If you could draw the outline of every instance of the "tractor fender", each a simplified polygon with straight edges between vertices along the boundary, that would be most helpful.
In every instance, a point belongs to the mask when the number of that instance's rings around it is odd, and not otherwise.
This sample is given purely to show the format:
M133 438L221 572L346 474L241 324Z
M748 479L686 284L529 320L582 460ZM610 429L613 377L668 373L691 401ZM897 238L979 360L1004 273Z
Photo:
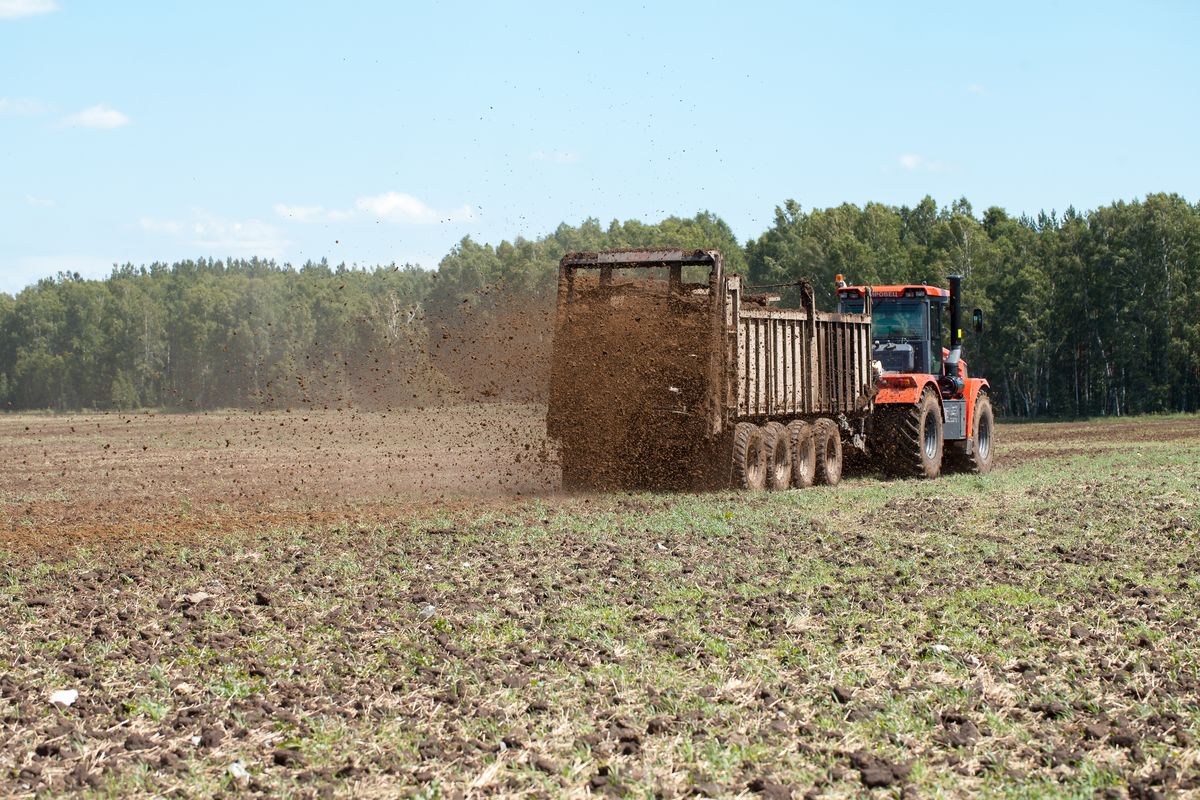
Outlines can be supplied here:
M878 391L874 400L876 406L883 405L915 405L920 399L926 388L932 387L938 399L939 406L942 405L940 393L937 389L936 381L931 379L927 376L903 375L889 375L880 380Z
M966 425L965 431L967 439L971 439L974 434L973 428L975 404L980 394L990 394L990 385L986 379L978 378L967 378L964 386Z

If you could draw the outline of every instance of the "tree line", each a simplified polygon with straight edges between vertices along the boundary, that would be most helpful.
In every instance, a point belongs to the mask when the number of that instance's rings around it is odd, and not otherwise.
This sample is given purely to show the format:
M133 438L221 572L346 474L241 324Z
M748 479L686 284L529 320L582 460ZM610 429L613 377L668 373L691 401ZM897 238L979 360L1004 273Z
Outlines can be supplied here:
M833 277L841 272L853 283L925 282L944 286L947 273L963 273L966 306L984 309L986 330L965 343L971 370L990 379L999 411L1011 416L1085 416L1200 409L1200 208L1171 193L1091 210L1013 217L995 206L977 216L966 199L941 208L928 196L912 207L871 203L805 211L792 200L777 208L770 228L741 245L725 222L710 212L648 224L636 221L563 225L544 237L485 245L464 237L432 271L395 264L362 269L311 261L298 267L255 258L117 266L105 280L85 280L69 272L47 278L13 296L0 293L0 409L293 407L306 406L389 408L466 399L540 400L545 395L557 261L565 251L657 246L719 248L729 269L755 284L785 284L807 277L819 289L818 308L833 308Z

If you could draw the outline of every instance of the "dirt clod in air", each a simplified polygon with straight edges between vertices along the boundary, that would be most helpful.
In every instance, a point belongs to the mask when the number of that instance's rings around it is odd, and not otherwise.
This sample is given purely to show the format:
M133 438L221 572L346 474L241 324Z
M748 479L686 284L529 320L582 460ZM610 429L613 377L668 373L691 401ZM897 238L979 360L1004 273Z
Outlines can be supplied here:
M549 432L559 443L565 488L680 488L703 484L709 464L705 452L705 407L711 319L707 298L668 292L666 281L614 279L613 285L601 285L596 277L579 274L575 280L575 296L557 333L551 375Z

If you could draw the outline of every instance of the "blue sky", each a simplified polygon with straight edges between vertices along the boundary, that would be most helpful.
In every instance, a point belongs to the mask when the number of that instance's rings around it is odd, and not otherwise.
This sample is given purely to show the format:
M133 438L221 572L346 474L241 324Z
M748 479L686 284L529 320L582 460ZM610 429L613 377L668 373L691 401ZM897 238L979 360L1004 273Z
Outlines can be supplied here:
M1200 5L1193 3L704 3L509 4L358 2L102 2L98 0L0 0L0 291L11 292L63 268L102 277L114 262L259 255L297 263L327 256L333 263L418 263L431 268L464 234L488 242L546 233L562 221L660 218L708 209L727 219L742 242L769 226L775 206L792 197L807 208L871 200L908 205L931 193L941 204L966 195L978 211L997 204L1014 213L1097 205L1166 190L1199 200Z

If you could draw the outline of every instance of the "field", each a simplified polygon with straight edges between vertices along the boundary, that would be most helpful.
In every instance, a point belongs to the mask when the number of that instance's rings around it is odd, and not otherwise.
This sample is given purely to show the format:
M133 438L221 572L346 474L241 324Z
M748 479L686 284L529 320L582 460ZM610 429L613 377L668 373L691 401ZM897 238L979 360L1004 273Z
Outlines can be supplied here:
M1079 423L1000 425L998 468L987 477L953 476L930 482L851 478L838 487L770 494L561 496L555 493L556 470L541 438L541 408L493 405L388 414L316 412L0 417L0 795L205 796L234 792L275 796L823 796L1148 797L1200 794L1200 418L1172 417ZM79 693L70 705L50 701L60 689Z

